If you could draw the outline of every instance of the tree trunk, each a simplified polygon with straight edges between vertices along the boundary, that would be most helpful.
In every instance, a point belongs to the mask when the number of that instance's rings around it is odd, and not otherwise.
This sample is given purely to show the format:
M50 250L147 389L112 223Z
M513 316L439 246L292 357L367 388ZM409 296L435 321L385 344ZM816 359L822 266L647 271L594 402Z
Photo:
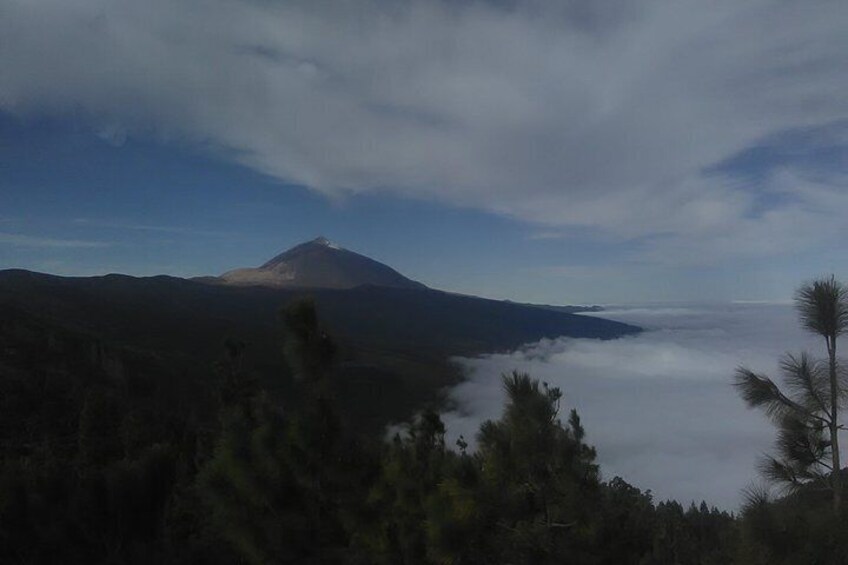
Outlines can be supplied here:
M838 399L840 393L837 378L836 355L836 336L830 336L827 341L829 358L829 370L831 394L831 413L830 432L832 456L832 467L833 508L836 512L840 511L842 490L841 471L838 437Z

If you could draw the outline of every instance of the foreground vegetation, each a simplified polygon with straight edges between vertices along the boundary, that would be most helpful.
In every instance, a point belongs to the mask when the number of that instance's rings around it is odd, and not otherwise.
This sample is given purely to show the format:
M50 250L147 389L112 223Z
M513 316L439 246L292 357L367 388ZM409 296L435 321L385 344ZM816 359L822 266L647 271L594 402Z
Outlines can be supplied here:
M19 419L5 418L0 476L0 563L434 563L713 564L738 563L847 563L846 516L817 491L801 489L776 502L755 491L740 518L709 507L660 502L621 479L603 480L577 413L559 414L563 393L518 372L503 376L507 400L500 419L482 424L473 448L463 439L446 447L444 426L436 413L425 411L389 442L354 432L337 406L334 365L337 347L321 327L313 304L299 301L285 312L285 356L298 379L292 408L281 409L243 364L244 344L230 340L216 372L216 410L208 414L178 402L166 403L155 393L106 379L58 387L46 382L34 384L42 390L39 406L19 406ZM27 389L12 400L20 404L34 392Z

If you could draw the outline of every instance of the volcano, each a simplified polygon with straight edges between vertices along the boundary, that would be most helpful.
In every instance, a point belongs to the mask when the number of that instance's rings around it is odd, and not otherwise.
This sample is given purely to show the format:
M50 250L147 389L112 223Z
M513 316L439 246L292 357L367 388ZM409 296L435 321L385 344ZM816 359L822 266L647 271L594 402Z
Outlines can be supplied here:
M427 288L422 283L409 279L390 267L365 256L343 248L323 237L318 238L298 245L274 257L258 268L241 268L229 271L218 277L206 277L203 281L236 286L261 286L277 288L308 288L349 289L367 285L382 287L416 289Z

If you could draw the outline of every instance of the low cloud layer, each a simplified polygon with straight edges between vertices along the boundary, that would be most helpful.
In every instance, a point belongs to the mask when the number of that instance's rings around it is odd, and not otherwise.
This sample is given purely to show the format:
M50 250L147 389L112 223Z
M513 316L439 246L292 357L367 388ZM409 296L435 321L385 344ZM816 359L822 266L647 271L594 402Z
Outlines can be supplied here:
M734 369L741 364L775 376L780 355L805 348L821 354L821 345L798 327L796 314L790 305L738 304L719 306L651 307L608 310L603 316L640 325L649 330L640 335L612 341L569 339L544 341L517 352L461 361L469 369L469 379L451 392L458 410L444 415L451 442L460 434L472 439L482 420L500 417L504 399L499 375L517 368L564 391L563 415L576 406L586 427L589 442L596 446L603 474L608 480L618 475L642 489L651 489L658 500L673 498L685 503L703 500L732 511L739 507L741 489L758 480L755 465L757 457L771 449L775 431L759 412L748 410L730 385Z
M0 4L0 110L23 116L70 116L89 123L117 146L134 134L203 144L273 177L335 195L377 191L491 211L550 228L582 227L624 239L648 238L636 254L639 260L714 262L730 256L758 256L797 251L840 236L848 202L844 169L811 170L786 164L755 180L722 169L725 160L762 145L780 145L787 135L845 150L848 78L848 11L842 1L824 0L797 3L769 0L709 2L654 0L632 4L618 0L526 1L506 2L419 0L399 3L367 0L351 3L303 1L155 0L8 0Z

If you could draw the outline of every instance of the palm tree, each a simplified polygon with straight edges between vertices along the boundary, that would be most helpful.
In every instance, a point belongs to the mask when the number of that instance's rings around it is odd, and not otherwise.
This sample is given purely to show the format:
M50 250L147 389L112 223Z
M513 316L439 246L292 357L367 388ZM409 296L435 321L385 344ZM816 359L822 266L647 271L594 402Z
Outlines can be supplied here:
M839 425L838 412L842 389L839 382L836 355L837 337L848 328L848 310L846 288L832 276L803 285L796 293L795 301L804 327L825 338L828 354L827 364L811 360L805 352L798 356L786 355L781 364L786 394L769 378L742 367L737 370L734 384L747 404L752 407L762 408L778 427L778 458L768 457L761 466L761 470L769 479L793 488L811 482L819 482L832 491L834 510L839 510L841 503L840 457L838 439Z

